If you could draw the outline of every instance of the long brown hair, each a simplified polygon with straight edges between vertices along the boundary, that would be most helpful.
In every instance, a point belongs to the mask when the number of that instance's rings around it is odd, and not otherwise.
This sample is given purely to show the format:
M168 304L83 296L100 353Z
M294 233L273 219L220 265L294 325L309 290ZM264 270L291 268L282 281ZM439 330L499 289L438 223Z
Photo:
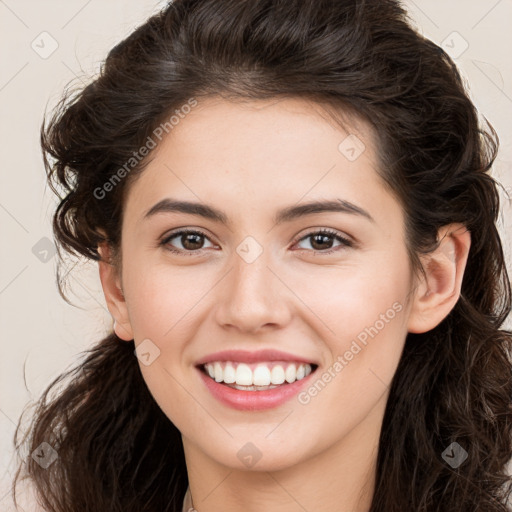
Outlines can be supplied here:
M115 252L119 249L124 198L132 182L143 170L147 157L127 169L126 164L173 113L194 99L212 95L242 99L300 97L330 105L333 114L351 111L370 123L378 137L379 172L404 207L407 243L412 263L419 269L419 255L436 248L438 228L453 222L463 223L471 232L472 242L459 301L439 326L423 334L409 334L391 388L381 433L377 463L377 477L371 512L506 511L512 483L505 466L512 456L512 332L500 329L511 308L511 290L496 222L500 209L498 185L489 173L497 154L498 138L491 124L479 118L454 63L441 48L415 31L398 0L175 0L111 50L97 78L80 90L67 89L53 113L42 123L41 140L49 185L61 198L52 223L59 249L99 261L98 245L106 240ZM57 459L44 469L30 454L20 466L13 487L23 470L34 483L43 506L50 512L106 512L179 511L188 482L180 433L156 404L143 381L132 344L109 334L92 348L75 368L54 379L38 402L30 430L24 439L31 453L44 442L56 449ZM468 452L468 459L455 469L441 455L455 441Z

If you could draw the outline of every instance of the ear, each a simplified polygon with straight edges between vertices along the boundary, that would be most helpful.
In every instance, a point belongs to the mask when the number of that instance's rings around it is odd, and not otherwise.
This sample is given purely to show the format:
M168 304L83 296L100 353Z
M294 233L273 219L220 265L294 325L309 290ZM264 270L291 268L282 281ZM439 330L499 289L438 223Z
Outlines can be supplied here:
M115 320L114 329L117 336L126 341L130 341L134 339L133 333L129 319L127 306L122 289L120 275L120 270L112 262L112 254L110 246L106 241L99 244L98 249L101 259L98 263L99 267L99 274L106 302L110 313Z
M420 257L426 277L421 276L414 292L408 323L408 331L412 333L421 333L429 331L438 325L452 310L459 298L464 273L471 243L470 231L460 222L441 227L438 233L439 245L435 251Z

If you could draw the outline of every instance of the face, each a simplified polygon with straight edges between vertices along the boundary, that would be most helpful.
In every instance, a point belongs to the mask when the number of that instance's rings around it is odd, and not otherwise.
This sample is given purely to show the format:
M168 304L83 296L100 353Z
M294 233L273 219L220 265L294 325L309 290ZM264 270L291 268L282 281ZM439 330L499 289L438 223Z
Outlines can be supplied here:
M131 186L126 198L122 229L122 270L119 281L126 302L119 309L121 329L138 347L141 372L157 404L182 433L186 449L228 467L244 468L245 454L261 456L257 469L280 469L303 463L327 450L334 451L357 439L376 444L389 389L408 331L410 293L414 285L406 248L403 210L378 176L374 137L364 122L353 120L343 129L328 118L319 106L299 99L237 103L212 98L200 102L159 143L148 166ZM199 215L207 210L174 208L165 201L194 202L209 208L218 215ZM330 202L330 208L304 208L312 202ZM261 385L264 389L233 388L238 386Z

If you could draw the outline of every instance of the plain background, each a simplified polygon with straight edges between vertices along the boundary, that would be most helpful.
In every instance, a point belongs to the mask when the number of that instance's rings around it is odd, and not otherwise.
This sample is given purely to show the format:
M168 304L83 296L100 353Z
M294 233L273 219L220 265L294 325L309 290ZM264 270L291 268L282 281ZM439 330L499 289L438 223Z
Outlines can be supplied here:
M112 322L103 297L96 264L79 263L70 275L68 296L76 306L68 305L58 294L55 275L57 258L53 255L51 217L57 203L46 185L39 143L39 130L45 108L51 109L57 102L65 85L71 80L78 84L98 72L100 63L110 48L167 3L148 0L0 0L0 140L2 144L0 182L0 325L1 331L0 392L0 507L4 512L12 508L8 490L15 463L12 438L23 407L35 400L53 379L76 362L79 353L101 339L111 327ZM409 0L404 3L419 31L441 46L453 56L468 84L471 96L478 109L494 126L500 137L501 149L492 174L512 193L512 32L509 27L512 16L512 0ZM512 211L511 204L502 193L501 231L509 269L511 269Z

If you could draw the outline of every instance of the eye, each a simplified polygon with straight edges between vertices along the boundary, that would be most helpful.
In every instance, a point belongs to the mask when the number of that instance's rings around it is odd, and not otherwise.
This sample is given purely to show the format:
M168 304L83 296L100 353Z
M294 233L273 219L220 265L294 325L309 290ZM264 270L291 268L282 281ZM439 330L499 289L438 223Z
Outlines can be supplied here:
M200 231L187 229L186 230L182 230L172 233L161 241L161 245L166 247L166 249L173 253L194 256L194 253L201 253L203 249L202 245L203 245L205 239L208 240L208 237ZM178 248L173 247L170 242L176 238L182 247Z
M164 238L160 244L172 253L191 256L200 253L204 250L204 241L209 239L206 234L197 230L183 229L174 232ZM310 245L314 252L322 254L329 254L339 250L344 247L352 247L353 243L348 239L342 236L337 231L328 229L321 229L323 230L313 231L293 242L295 244L309 239L314 241ZM176 248L170 242L175 239L177 239L182 248ZM339 245L332 247L332 239L339 241Z
M296 243L310 239L314 241L309 245L314 249L319 249L314 251L321 254L330 254L339 250L344 247L352 247L353 243L348 239L342 236L336 231L328 229L323 229L318 231L312 231L306 235L301 237ZM340 244L332 249L332 239L338 240Z

